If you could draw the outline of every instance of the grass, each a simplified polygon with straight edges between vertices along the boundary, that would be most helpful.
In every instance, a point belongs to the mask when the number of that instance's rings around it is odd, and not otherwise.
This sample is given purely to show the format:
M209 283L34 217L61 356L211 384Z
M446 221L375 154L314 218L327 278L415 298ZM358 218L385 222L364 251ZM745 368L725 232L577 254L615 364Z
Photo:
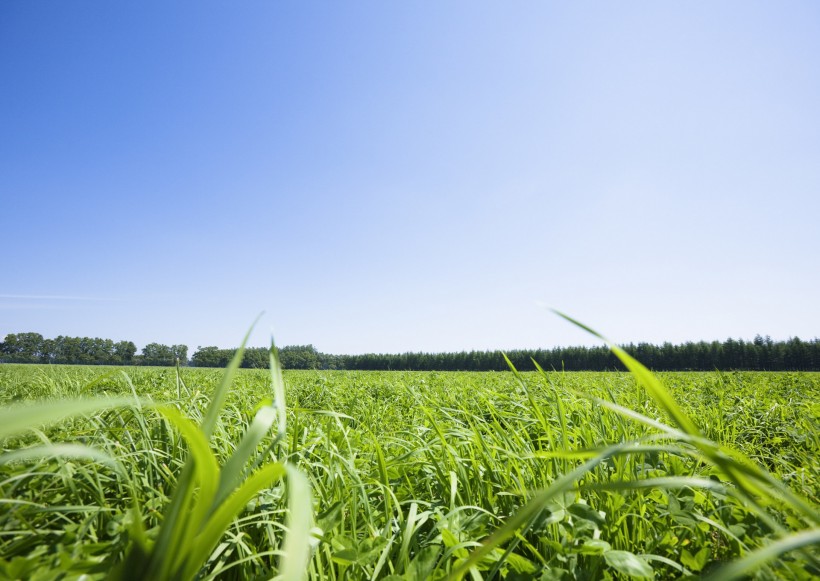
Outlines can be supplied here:
M37 579L90 578L313 579L512 579L725 578L808 579L818 576L818 431L820 376L806 373L674 373L653 375L633 360L624 359L632 373L536 373L294 372L235 370L128 369L31 366L0 366L0 439L0 576Z

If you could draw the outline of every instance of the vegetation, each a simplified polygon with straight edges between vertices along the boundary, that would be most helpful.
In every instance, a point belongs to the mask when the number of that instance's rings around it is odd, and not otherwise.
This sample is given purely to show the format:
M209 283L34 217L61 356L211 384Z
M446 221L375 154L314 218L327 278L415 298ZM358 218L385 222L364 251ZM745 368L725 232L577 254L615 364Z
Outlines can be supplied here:
M0 345L0 362L21 363L70 364L95 365L137 365L172 366L178 361L186 365L188 348L184 345L169 346L152 342L143 348L141 355L137 355L137 346L131 341L114 342L110 339L59 336L54 339L45 339L40 333L28 333L8 334Z
M652 369L659 371L711 371L715 370L820 371L820 340L804 341L797 338L776 342L767 337L758 336L751 342L729 339L723 342L692 342L676 345L665 343L659 346L646 343L622 345L622 349ZM505 371L508 367L502 352L468 352L435 354L431 353L371 354L338 357L337 368L355 370L426 370L449 371ZM517 368L530 369L533 360L545 369L573 371L598 371L627 369L608 347L589 347L580 346L532 350L512 350L504 353Z
M724 580L752 573L761 579L817 577L820 480L818 429L820 376L809 373L670 373L655 377L621 351L617 353L633 373L450 373L331 371L292 371L285 374L286 398L276 370L235 370L243 356L239 352L228 370L131 368L126 375L114 368L0 365L0 401L6 409L0 423L0 577L52 579L89 574L92 578L139 576L150 565L153 578L250 578L373 579L461 578L528 579L687 578L707 573Z
M654 345L646 343L622 345L623 350L655 371L757 370L764 371L820 371L820 339L806 341L796 338L777 342L768 337L758 336L752 342L730 339L723 341ZM178 359L182 366L188 364L188 346L152 343L145 346L139 356L133 341L114 342L108 339L59 337L55 339L45 339L38 333L9 334L0 346L0 362L33 363L173 366ZM476 351L453 353L423 353L336 355L321 353L312 345L286 346L280 349L281 362L284 369L312 369L454 371L504 371L509 368L501 351ZM625 370L623 363L606 347L580 347L507 351L506 355L515 366L525 370L533 359L544 369L575 371ZM189 363L197 367L226 367L238 351L209 346L196 348ZM268 348L246 348L240 364L241 368L267 368L269 363Z

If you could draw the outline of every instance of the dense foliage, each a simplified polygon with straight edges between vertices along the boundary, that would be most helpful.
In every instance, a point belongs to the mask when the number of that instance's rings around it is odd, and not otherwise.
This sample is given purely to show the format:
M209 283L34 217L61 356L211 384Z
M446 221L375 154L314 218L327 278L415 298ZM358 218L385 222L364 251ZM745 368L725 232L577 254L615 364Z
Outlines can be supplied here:
M820 371L820 340L805 341L795 338L780 342L758 336L751 342L729 339L723 342L692 342L676 345L665 343L659 346L646 343L622 345L624 350L650 368L659 371L765 370L770 371ZM501 352L472 351L457 353L437 353L371 354L338 357L337 364L342 369L363 370L502 371L507 367ZM544 369L575 371L591 371L624 370L623 366L608 348L579 346L548 349L505 351L506 356L519 368L529 368L533 359Z
M744 454L771 472L810 507L799 511L783 497L763 502L764 486L746 498L725 470L709 461L704 443L663 427L670 415L625 373L557 373L537 374L485 373L293 371L286 373L288 415L285 439L260 441L256 449L272 461L287 460L307 475L314 495L315 543L307 575L316 580L444 578L466 564L482 541L515 521L540 498L546 499L515 530L473 563L474 578L517 580L540 579L690 578L779 541L787 531L815 526L820 498L819 375L803 373L669 373L661 377L688 416L695 419L703 436ZM168 412L160 414L146 404L93 413L3 441L1 454L18 454L23 446L81 440L121 461L128 479L98 460L59 455L0 462L0 576L40 579L69 578L83 573L99 579L122 561L133 541L133 501L145 508L145 536L155 540L189 449ZM22 401L137 393L143 401L164 401L199 423L222 371L201 369L130 368L126 376L111 367L0 366L0 406ZM269 578L281 572L279 563L291 489L278 482L254 497L223 535L198 574L201 579ZM222 416L215 424L210 446L221 462L237 452L259 406L273 397L269 371L244 369L236 376ZM816 547L752 564L759 579L811 579L820 573ZM612 402L641 413L649 423L619 413Z
M780 342L758 336L751 342L729 339L723 342L703 342L675 345L668 343L658 346L646 343L623 345L624 350L652 369L660 371L710 371L715 370L820 371L820 340L805 341L795 338ZM452 353L427 353L332 355L319 352L311 345L281 348L282 364L285 369L332 369L386 371L504 371L508 366L501 351L476 351ZM544 369L575 371L624 370L623 366L607 347L580 347L530 350L514 350L504 352L517 368L529 368L533 359ZM192 357L192 364L199 367L224 367L234 354L235 349L199 348ZM266 349L247 349L241 367L258 368L267 366Z
M623 345L625 351L652 369L660 371L754 370L767 371L820 371L820 339L805 341L798 338L775 342L769 337L758 336L752 341L728 339L723 341L655 345L644 343ZM140 365L169 366L177 363L201 367L225 367L235 354L237 349L223 349L212 346L198 348L188 362L186 345L170 346L152 343L144 347L141 354L137 356L135 344L129 341L114 342L106 339L61 337L46 340L38 333L9 334L0 346L0 362L29 363ZM423 353L336 355L318 352L313 345L284 346L280 350L282 365L285 369L445 371L505 371L507 366L501 351L476 351L452 353ZM623 366L608 348L578 346L531 350L513 350L504 352L517 367L528 368L533 359L544 369L575 371L624 370ZM242 368L268 368L267 348L247 348L240 364Z
M312 344L302 346L286 346L278 349L282 367L288 369L341 369L340 357L319 353ZM236 349L220 349L216 347L199 347L191 359L191 365L197 367L226 367L236 353ZM246 348L240 366L244 368L259 369L269 367L268 348Z
M147 344L137 356L137 346L131 341L114 342L110 339L59 336L54 339L46 339L40 333L28 333L8 334L0 345L0 362L19 363L73 364L92 365L135 365L168 366L174 365L178 361L183 365L187 363L188 348L184 345L169 346L156 343Z

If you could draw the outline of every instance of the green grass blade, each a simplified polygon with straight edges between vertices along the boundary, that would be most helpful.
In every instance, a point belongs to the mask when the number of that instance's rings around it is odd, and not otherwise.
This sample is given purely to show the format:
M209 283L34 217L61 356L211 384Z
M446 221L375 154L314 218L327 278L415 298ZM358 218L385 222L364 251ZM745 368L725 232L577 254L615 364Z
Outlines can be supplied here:
M227 367L218 386L214 391L202 422L202 431L209 440L213 433L219 414L222 409L234 376L242 361L246 344L254 327L262 315L260 314L251 326L242 341L234 356Z
M514 536L516 531L528 521L537 515L549 501L559 494L572 490L575 482L600 463L623 446L618 445L610 448L596 458L591 459L567 474L560 476L546 489L535 494L535 496L514 514L498 529L452 571L448 578L454 580L461 579L471 568L475 566L487 555L504 542Z
M585 330L605 342L616 356L627 368L661 408L673 419L680 429L691 435L701 436L700 430L688 416L682 411L666 388L648 369L615 344L596 331L563 313L557 311L553 311L558 315L573 324Z
M709 581L730 581L742 578L755 571L768 562L787 552L815 545L820 545L820 529L812 529L787 536L775 542L751 552L744 557L720 568L704 578Z
M277 438L283 442L286 430L285 388L281 365L277 349L275 346L273 338L271 338L270 359L270 368L274 398L273 404L276 408L278 421L277 428Z
M193 476L195 484L199 485L200 489L196 504L189 524L195 530L201 522L216 493L220 470L217 460L201 430L190 420L182 415L175 407L158 407L157 411L167 419L180 433L188 445L193 464Z
M307 574L312 542L311 535L311 530L313 526L313 499L310 485L306 476L293 466L286 466L288 482L288 514L287 525L288 529L284 544L284 551L280 565L280 577L282 581L302 581Z
M162 407L157 410L178 430L188 445L190 454L189 459L178 482L163 521L159 538L152 553L152 567L159 572L156 576L165 578L190 556L191 546L190 536L199 528L213 499L219 477L219 465L203 433L194 423L173 407ZM200 485L196 504L193 501L196 485Z
M101 450L83 444L63 443L31 447L13 451L0 455L0 465L18 462L25 462L47 458L54 457L90 460L108 466L121 475L128 474L120 461Z
M38 402L34 404L20 404L7 407L0 412L0 438L4 438L24 432L29 429L38 427L70 417L118 407L127 407L135 405L134 399L130 397L113 397L111 398L92 398L46 402Z
M735 485L746 499L756 507L758 511L775 530L781 530L780 526L766 515L764 509L760 506L755 497L761 495L776 500L782 497L791 505L804 520L815 524L820 523L820 515L804 500L795 494L785 485L772 477L739 452L731 451L705 438L688 416L683 412L661 382L644 366L619 347L589 327L558 311L553 312L604 341L661 408L673 419L682 432L679 436L692 442L712 464L720 468ZM597 398L592 398L600 404L616 411L664 429L663 425L637 413ZM777 494L772 494L771 488L777 489ZM673 434L672 430L667 427L666 432Z
M260 442L268 433L276 415L274 408L270 406L266 406L258 411L251 424L246 431L235 451L222 468L218 487L211 510L214 510L232 492L243 478L246 465Z
M246 506L249 501L260 491L285 476L286 469L283 463L267 464L252 475L228 497L206 521L200 533L195 537L187 563L184 578L192 578L206 561L216 545L233 520Z
M610 482L593 483L577 487L578 491L603 490L626 490L649 489L661 489L666 490L688 488L694 489L696 488L712 490L723 493L727 492L726 486L717 481L705 478L677 476L671 477L663 477L647 479L629 480L622 480Z

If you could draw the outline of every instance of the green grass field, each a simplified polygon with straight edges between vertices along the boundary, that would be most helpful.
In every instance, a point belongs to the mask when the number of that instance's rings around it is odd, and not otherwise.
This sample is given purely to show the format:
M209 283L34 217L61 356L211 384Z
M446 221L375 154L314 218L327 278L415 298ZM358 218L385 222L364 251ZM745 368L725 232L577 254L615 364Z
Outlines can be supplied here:
M0 369L0 438L0 577L29 579L114 578L222 578L399 579L615 579L637 577L673 579L713 574L714 578L808 579L818 576L820 472L820 373L659 373L668 392L659 390L651 375L616 373L548 373L284 372L285 407L275 372L238 370L224 390L223 370L2 365Z

